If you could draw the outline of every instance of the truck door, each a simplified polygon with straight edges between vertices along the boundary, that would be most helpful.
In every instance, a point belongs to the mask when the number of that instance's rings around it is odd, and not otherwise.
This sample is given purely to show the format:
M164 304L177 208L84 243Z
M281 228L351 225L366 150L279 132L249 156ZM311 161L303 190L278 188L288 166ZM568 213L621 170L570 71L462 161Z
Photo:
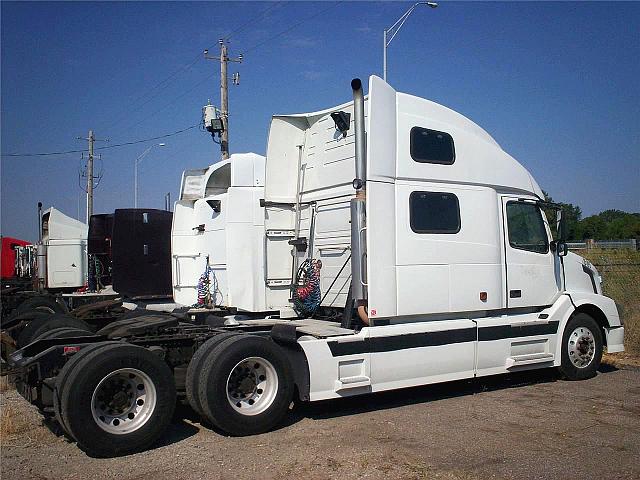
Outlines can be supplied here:
M555 267L557 257L550 247L550 232L540 208L533 199L527 200L516 197L503 196L500 201L502 209L502 233L505 256L504 268L506 309L490 312L489 316L477 319L478 335L476 375L480 376L498 374L536 366L551 366L555 360L556 342L563 332L558 332L558 320L571 306L568 296L556 303L560 291L556 276L559 271Z
M502 201L505 253L506 290L507 305L508 309L524 307L541 307L553 304L559 293L559 289L556 277L555 256L550 247L550 236L540 207L534 202L505 196Z

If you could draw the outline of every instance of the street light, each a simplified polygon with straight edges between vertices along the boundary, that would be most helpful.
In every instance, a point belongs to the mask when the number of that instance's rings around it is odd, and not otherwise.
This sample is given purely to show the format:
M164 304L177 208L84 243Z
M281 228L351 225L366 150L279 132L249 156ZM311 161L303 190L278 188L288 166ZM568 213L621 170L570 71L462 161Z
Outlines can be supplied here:
M141 155L136 158L134 165L134 208L137 208L138 204L138 165L145 156L156 146L160 147L164 147L166 143L161 143L152 145L145 150Z
M422 1L416 3L412 6L389 28L384 30L383 41L384 39L383 60L383 78L386 83L387 77L387 48L395 37L408 18L417 6L421 5L425 5L431 8L437 8L438 4L435 2ZM387 40L389 33L392 36Z

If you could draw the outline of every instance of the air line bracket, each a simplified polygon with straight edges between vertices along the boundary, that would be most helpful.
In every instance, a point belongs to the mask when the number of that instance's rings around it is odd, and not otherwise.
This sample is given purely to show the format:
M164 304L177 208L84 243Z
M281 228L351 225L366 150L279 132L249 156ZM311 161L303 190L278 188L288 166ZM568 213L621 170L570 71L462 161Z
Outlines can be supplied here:
M308 242L306 237L299 237L301 238L289 240L288 244L296 247L296 251L301 253L306 251L308 247Z

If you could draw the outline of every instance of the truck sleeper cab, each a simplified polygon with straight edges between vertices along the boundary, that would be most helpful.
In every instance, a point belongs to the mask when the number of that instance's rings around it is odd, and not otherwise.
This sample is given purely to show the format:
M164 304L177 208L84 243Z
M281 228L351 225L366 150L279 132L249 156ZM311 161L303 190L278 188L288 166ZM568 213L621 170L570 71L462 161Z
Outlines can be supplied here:
M219 162L205 169L185 171L182 178L179 200L175 204L171 236L173 291L174 301L181 305L192 306L198 303L198 279L208 268L213 286L211 293L211 303L216 306L231 307L250 312L266 311L264 304L264 284L260 270L264 262L263 244L264 230L264 213L259 203L264 195L264 157L253 153L243 154L233 154L230 159ZM244 274L252 269L256 272L250 277Z
M542 191L525 168L503 150L486 132L463 116L433 102L397 92L379 78L371 76L366 103L359 80L352 83L355 101L316 113L273 117L268 141L264 195L263 265L244 271L248 283L261 274L266 308L281 315L211 326L184 325L172 316L149 316L110 325L91 338L43 339L15 353L10 362L20 391L26 398L52 414L82 448L105 456L145 449L161 435L172 414L176 389L202 417L231 435L245 435L269 431L283 418L293 397L313 401L535 368L558 367L569 380L595 376L605 344L610 352L623 351L623 328L614 301L603 296L597 272L588 262L567 251L562 239L553 241L547 218L541 208ZM291 299L297 265L308 258L321 259L321 307L345 312L343 323L317 318L284 318L295 314Z
M356 245L361 244L361 264L355 272L364 272L362 304L367 306L367 325L354 335L319 340L306 337L299 342L309 360L311 400L316 400L484 375L567 364L576 377L595 373L603 342L611 352L623 350L623 329L614 301L604 296L594 267L553 240L548 222L540 206L542 191L526 169L504 151L485 131L458 113L426 100L397 92L377 77L371 77L364 109L366 137L358 148L357 127L341 135L330 119L336 110L354 116L353 104L311 114L273 118L267 157L267 201L274 190L281 195L285 178L295 178L295 174L281 175L284 168L294 169L295 146L303 142L302 163L305 172L303 198L317 202L316 226L324 223L322 202L336 202L336 189L352 184L347 180L354 171L338 171L336 164L350 160L333 154L342 141L356 152L363 151L366 176L352 181L366 186L366 222L351 240L352 263ZM271 189L274 170L278 171L278 190ZM329 129L333 136L333 143L321 134ZM343 228L348 229L349 216L342 216Z

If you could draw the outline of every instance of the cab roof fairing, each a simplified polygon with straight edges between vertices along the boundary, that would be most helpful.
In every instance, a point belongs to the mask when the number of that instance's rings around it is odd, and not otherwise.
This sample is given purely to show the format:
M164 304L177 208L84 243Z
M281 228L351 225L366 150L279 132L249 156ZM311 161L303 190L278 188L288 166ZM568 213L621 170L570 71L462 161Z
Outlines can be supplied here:
M227 159L219 161L205 168L195 169L190 169L183 171L181 182L180 200L195 200L207 197L206 189L211 177L221 170L230 165L231 169L230 177L231 181L229 186L264 186L264 169L265 157L255 153L254 152L233 154ZM250 182L249 177L253 177Z
M400 104L412 104L421 106L421 116L463 132L467 138L484 145L489 150L494 150L497 156L501 157L503 161L512 164L515 169L520 171L519 178L528 180L513 186L513 191L529 193L542 199L544 195L540 187L529 171L519 162L504 150L494 138L485 130L477 124L462 114L445 106L424 98L396 91L396 115ZM305 130L322 118L332 113L353 106L353 100L333 107L313 112L293 114L283 114L273 115L271 120L267 145L267 163L269 155L269 147L275 139L271 138L274 122L279 121L284 121L297 124L298 129ZM370 95L365 95L365 110L367 125L369 125L368 106L370 99ZM377 76L371 76L369 84L371 89L372 82L385 82ZM505 185L495 184L501 191ZM283 139L277 139L278 144Z
M88 237L88 225L80 221L66 215L54 207L50 207L42 212L42 220L47 222L47 234L43 236L43 240L64 240L75 239L86 240Z

